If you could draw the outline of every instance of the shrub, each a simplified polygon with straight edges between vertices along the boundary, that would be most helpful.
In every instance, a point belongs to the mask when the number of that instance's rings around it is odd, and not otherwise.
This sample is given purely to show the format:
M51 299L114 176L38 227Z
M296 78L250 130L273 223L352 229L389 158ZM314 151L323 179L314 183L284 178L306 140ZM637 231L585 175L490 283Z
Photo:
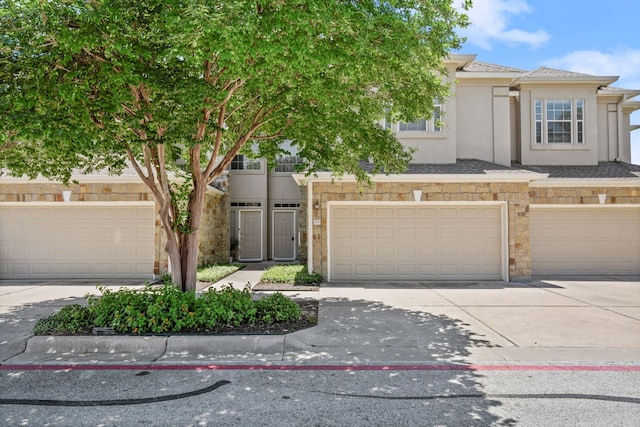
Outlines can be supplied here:
M206 332L220 326L233 326L250 325L259 322L268 324L301 319L301 313L298 305L278 292L259 301L253 301L250 288L246 287L242 290L235 289L230 284L219 290L209 289L197 298L194 292L183 292L169 281L165 281L161 286L146 285L141 291L124 288L114 291L99 286L102 296L88 296L88 307L76 304L65 307L57 313L38 321L34 330L37 335L54 334L89 334L94 326L101 327L112 327L116 332L137 334L146 333Z
M118 332L125 333L155 333L178 332L196 327L195 316L195 292L183 292L170 282L164 282L162 286L156 287L148 285L142 290L133 290L125 288L114 291L101 287L102 297L89 296L89 306L95 316L95 326L112 327Z
M264 323L269 324L277 322L285 322L299 320L301 317L301 311L298 304L281 294L277 292L261 299L256 302L257 312L257 320Z
M94 316L89 308L78 304L73 304L63 307L60 311L42 319L38 320L34 328L34 335L50 335L87 334L91 332L94 322Z
M219 290L209 289L198 298L199 309L198 314L204 319L205 327L209 328L218 325L230 325L237 326L243 323L255 323L256 308L251 296L250 288L246 287L242 290L235 289L230 283Z

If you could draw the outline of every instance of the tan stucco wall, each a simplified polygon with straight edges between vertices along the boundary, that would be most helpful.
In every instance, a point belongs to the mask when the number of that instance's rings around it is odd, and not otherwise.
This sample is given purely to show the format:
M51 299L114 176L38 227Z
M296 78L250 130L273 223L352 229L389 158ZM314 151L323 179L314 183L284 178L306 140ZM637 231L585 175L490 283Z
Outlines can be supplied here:
M376 183L369 187L354 183L327 183L313 182L313 200L319 202L321 208L314 212L314 220L321 219L321 225L312 225L313 269L326 277L328 270L327 256L328 252L327 237L327 202L332 201L413 201L413 190L423 190L422 201L506 201L508 206L508 224L509 278L514 279L530 277L529 220L528 212L529 190L527 183L474 182L462 183L406 183L400 182Z
M154 201L153 195L146 185L139 183L120 182L106 183L88 183L64 185L56 183L22 182L0 183L0 202L63 202L62 190L72 190L71 201L90 202L143 201ZM206 195L200 241L199 263L222 262L228 261L229 253L229 203L228 196L216 196ZM168 272L168 257L164 248L166 240L157 211L156 210L154 248L154 274L160 275Z

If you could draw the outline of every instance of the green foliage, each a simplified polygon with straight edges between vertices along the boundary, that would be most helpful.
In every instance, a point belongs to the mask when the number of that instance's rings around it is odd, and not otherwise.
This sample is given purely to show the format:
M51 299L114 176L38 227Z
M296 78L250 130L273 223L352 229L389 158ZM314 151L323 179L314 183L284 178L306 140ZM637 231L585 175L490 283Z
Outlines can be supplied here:
M33 332L37 335L89 335L94 327L112 327L116 332L131 334L196 332L212 331L217 327L262 324L269 324L299 320L302 316L298 304L278 292L258 301L253 301L249 286L241 290L233 288L230 284L218 290L209 289L197 298L194 292L181 292L172 282L166 281L161 286L147 285L143 290L135 290L124 288L114 291L99 286L102 296L88 296L88 307L75 304L64 307L60 311L37 322Z
M278 265L268 268L261 276L261 282L270 283L284 283L301 285L306 284L319 284L322 280L322 276L317 273L308 274L306 265L296 264L291 265Z
M207 327L212 327L218 325L230 325L237 326L244 323L254 323L256 318L256 309L254 301L252 299L250 290L247 286L242 290L238 290L234 288L230 284L219 290L209 289L199 297L199 301L203 303L200 311Z
M205 266L198 268L197 276L197 280L203 282L216 282L232 274L245 266L244 264L239 264L236 263L232 264L214 264Z
M56 313L50 316L38 320L34 328L34 335L51 335L86 334L90 333L94 325L95 316L88 307L77 304L73 304L64 307Z
M112 327L117 331L123 333L152 333L179 332L184 329L189 329L194 327L193 314L195 303L195 292L182 292L170 282L166 282L159 286L148 285L141 291L124 288L116 291L112 291L103 287L99 288L102 293L102 297L89 297L89 306L95 315L95 325L103 327Z
M280 144L288 139L303 162L301 169L310 172L327 169L337 175L352 174L364 181L369 176L361 167L362 159L372 159L375 172L395 173L405 169L412 152L401 144L389 130L378 125L382 118L409 121L432 116L434 102L449 97L444 59L463 42L455 30L468 24L467 17L455 8L452 0L429 0L347 1L337 0L247 1L182 0L84 1L1 0L0 9L0 170L33 178L39 176L69 182L72 172L102 169L118 175L129 162L154 194L165 233L174 282L185 289L196 290L197 238L207 186L226 171L235 154L266 158L273 165L277 156L287 154Z
M351 1L332 0L243 2L152 0L102 2L70 1L8 0L0 2L0 114L5 118L0 125L0 142L20 141L10 149L14 155L0 158L14 173L68 178L71 168L105 167L117 173L125 164L127 149L139 162L151 161L153 166L200 172L213 152L223 160L216 173L222 172L236 152L262 155L273 161L280 152L279 143L284 137L294 141L307 169L363 174L357 162L370 157L387 171L396 170L408 161L408 154L388 131L375 124L387 110L394 119L410 120L431 115L434 100L447 98L448 86L443 80L443 59L462 44L455 30L468 24L466 16L453 7L453 0ZM158 143L167 152L157 157Z
M294 302L280 293L276 292L266 297L261 299L256 302L257 313L256 316L258 321L269 324L276 322L283 322L299 320L301 317L301 311L299 306Z

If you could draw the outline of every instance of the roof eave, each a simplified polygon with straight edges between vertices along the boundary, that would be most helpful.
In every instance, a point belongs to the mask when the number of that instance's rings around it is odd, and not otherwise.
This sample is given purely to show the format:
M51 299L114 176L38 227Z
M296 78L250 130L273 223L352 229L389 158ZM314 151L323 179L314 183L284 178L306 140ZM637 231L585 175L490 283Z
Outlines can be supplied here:
M456 79L460 80L475 79L509 79L515 81L522 77L523 73L513 72L492 72L470 71L456 71Z
M606 86L618 80L618 76L539 76L524 76L513 82L516 84L586 84L592 84L600 86Z

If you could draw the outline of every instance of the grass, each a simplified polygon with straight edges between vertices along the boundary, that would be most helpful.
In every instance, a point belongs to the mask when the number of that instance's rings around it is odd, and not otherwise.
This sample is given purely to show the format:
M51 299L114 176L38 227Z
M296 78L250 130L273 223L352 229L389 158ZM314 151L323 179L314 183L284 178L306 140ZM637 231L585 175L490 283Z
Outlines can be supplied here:
M197 272L197 280L203 282L216 282L234 273L240 269L246 266L243 264L235 264L215 264L204 266L199 268Z
M320 283L322 279L321 275L314 273L308 274L306 265L296 264L290 265L278 265L268 268L261 277L261 282L266 283L281 283L301 285L310 284L316 284Z

